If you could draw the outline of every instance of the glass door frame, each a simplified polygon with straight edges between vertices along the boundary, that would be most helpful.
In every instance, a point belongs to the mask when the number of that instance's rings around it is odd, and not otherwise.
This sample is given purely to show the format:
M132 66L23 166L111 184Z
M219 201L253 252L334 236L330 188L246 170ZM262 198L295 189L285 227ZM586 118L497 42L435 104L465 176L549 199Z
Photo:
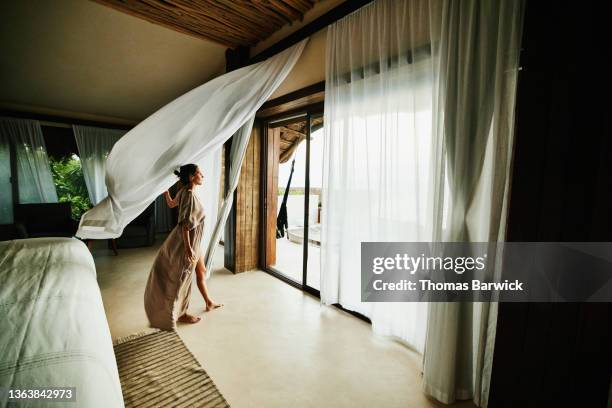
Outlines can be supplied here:
M265 119L261 124L262 143L261 178L261 187L260 203L262 224L260 236L262 245L260 245L260 269L291 285L316 297L320 298L320 290L307 285L309 233L310 160L310 138L312 117L323 116L323 104L316 104L296 111L279 114ZM290 278L279 270L267 264L267 256L266 252L268 236L267 202L268 184L268 158L269 128L297 122L304 120L308 123L305 127L306 135L306 158L304 204L304 229L302 265L302 281L298 282Z

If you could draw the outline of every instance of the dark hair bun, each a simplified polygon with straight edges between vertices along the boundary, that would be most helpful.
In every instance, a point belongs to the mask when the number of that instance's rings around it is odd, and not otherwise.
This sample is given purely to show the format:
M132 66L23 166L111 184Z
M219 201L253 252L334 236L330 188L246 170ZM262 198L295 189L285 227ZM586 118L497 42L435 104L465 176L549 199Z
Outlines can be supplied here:
M189 177L195 175L195 174L197 170L197 165L193 164L188 164L180 167L180 170L178 171L175 170L174 173L176 176L180 178L180 181L183 186L187 186L190 182Z

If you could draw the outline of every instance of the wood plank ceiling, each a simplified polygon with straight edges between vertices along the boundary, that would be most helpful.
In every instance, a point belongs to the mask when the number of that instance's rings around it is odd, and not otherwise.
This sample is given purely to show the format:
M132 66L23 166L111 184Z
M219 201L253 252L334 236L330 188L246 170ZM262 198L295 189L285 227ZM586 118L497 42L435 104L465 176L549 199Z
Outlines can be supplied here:
M302 19L305 12L312 8L315 0L92 0L98 3L108 6L123 12L172 29L184 33L209 40L233 48L240 46L252 46L266 38L286 24Z

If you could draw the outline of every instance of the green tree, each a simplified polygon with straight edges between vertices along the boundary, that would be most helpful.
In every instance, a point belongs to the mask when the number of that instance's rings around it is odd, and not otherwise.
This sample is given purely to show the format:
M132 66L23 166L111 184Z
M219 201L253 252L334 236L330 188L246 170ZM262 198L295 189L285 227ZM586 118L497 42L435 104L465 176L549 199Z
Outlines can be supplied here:
M50 162L52 173L58 196L60 202L71 202L72 219L79 220L83 213L92 207L89 197L82 170L81 163L77 155L57 159L50 156Z

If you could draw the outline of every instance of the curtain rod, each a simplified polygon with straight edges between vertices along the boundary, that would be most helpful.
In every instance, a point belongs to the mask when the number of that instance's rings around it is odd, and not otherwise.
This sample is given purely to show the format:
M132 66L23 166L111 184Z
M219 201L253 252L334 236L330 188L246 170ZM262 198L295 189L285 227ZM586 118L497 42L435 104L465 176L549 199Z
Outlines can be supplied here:
M296 31L288 35L288 36L260 52L249 60L247 64L251 64L262 61L286 49L326 27L358 9L372 2L374 0L347 0L337 6Z
M62 128L72 128L72 125L67 123L51 121L47 121L43 120L38 122L43 126L53 127Z

